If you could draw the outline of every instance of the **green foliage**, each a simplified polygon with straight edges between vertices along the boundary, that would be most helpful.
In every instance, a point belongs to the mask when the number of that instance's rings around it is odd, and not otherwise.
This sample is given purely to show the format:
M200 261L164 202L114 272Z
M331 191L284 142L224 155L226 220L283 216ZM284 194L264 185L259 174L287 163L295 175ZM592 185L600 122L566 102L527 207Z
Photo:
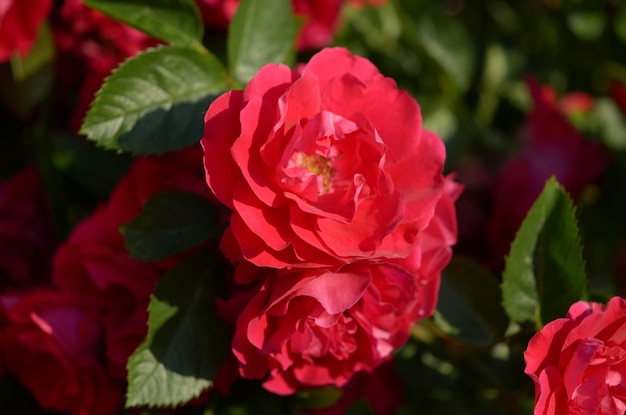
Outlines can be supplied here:
M326 408L336 403L341 397L343 393L341 389L336 387L329 386L312 389L299 391L295 393L293 406L299 410L309 410Z
M613 101L606 98L600 98L595 101L593 110L598 120L602 130L602 135L604 143L606 146L617 151L626 149L626 120L615 103Z
M354 402L346 411L346 415L375 415L374 410L365 398L361 397Z
M508 324L508 319L501 304L501 293L496 279L490 272L472 259L464 257L458 257L453 259L443 273L439 295L436 320L446 332L455 336L462 342L468 345L477 347L490 345L503 336Z
M129 25L134 27L157 39L167 42L173 45L203 49L201 42L203 35L204 27L194 0L84 0L85 4Z
M516 322L535 321L538 326L565 315L570 305L583 297L585 292L586 276L577 222L573 205L568 195L555 179L551 178L546 184L544 189L528 213L517 234L507 258L502 284L503 304L510 318Z
M197 115L203 113L215 96L226 89L226 74L220 62L211 55L190 49L171 47L160 47L148 51L122 64L106 81L97 95L81 128L81 132L104 148L130 152L136 155L160 154L184 148L199 141L203 133L203 120Z
M295 36L300 26L299 21L293 16L291 2L287 0L242 0L229 26L228 43L228 57L230 70L235 80L243 84L249 81L263 65L270 63L294 63Z
M160 193L152 197L145 205L140 215L129 223L122 226L120 230L124 237L127 248L131 257L147 261L159 260L187 250L211 238L218 237L221 233L218 216L215 207L205 198L194 194L181 191L169 190Z
M181 405L198 396L203 391L210 387L229 349L230 337L224 323L216 316L214 308L214 298L216 294L216 286L222 278L222 274L215 260L204 252L199 252L185 260L166 274L151 297L149 308L148 334L145 340L129 358L128 367L128 376L127 407L144 406L156 407Z

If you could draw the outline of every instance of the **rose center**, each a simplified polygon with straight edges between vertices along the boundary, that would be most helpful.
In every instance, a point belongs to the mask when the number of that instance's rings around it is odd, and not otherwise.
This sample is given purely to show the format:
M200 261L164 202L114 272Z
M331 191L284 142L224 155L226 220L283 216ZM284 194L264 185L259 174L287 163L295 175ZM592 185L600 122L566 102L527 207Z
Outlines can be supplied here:
M298 167L306 168L308 172L316 176L317 176L320 189L320 194L326 193L332 189L332 181L335 175L336 171L330 159L317 154L310 155L300 152L294 154L295 162L294 164Z

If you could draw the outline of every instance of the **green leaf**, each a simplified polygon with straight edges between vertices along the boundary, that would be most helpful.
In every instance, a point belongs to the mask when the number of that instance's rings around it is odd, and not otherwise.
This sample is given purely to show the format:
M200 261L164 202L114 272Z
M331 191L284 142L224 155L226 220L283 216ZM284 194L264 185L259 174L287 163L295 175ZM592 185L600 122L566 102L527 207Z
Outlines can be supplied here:
M229 26L227 45L230 70L235 80L243 84L247 83L263 65L270 63L293 63L295 56L295 40L300 24L299 20L293 14L290 0L242 0Z
M365 397L361 397L355 401L346 411L346 415L376 415L372 407L366 399Z
M219 235L221 230L217 224L218 220L216 209L207 199L192 193L172 190L168 190L153 196L145 205L140 215L128 224L123 225L120 229L131 257L147 261L159 260L177 254Z
M337 402L341 397L343 393L342 389L331 386L326 386L312 389L298 390L294 396L294 401L293 406L300 411L305 410L311 410L327 408L337 403Z
M203 23L198 9L193 0L84 0L85 4L113 18L138 29L153 37L174 45L197 48L202 49Z
M462 92L468 89L472 79L475 61L473 39L467 32L464 26L458 20L446 15L438 5L430 6L414 2L402 6L411 8L412 17L405 19L404 28L417 49L421 49L432 61L436 63L447 76L447 81L458 90Z
M36 40L28 54L23 58L17 53L11 56L9 65L0 65L0 104L20 118L28 119L30 112L44 101L49 95L54 83L55 73L54 67L55 49L51 31L49 25L44 23L39 30ZM6 136L6 130L2 134Z
M604 14L598 11L578 11L580 12L571 13L567 18L568 25L571 31L582 40L589 41L597 40L602 34L606 25L606 18Z
M435 322L447 332L453 335L465 344L478 347L485 346L492 344L503 336L508 326L508 319L501 304L501 293L496 278L486 269L470 258L459 257L453 259L442 274L441 284Z
M148 334L146 339L129 358L128 367L128 386L126 406L174 406L188 402L210 387L229 349L230 339L225 323L218 319L214 310L215 284L221 277L220 269L206 252L198 252L167 273L152 296L149 307Z
M601 136L605 145L611 149L616 151L620 151L626 149L626 121L619 108L613 100L606 98L596 98L593 110L599 122L601 130Z
M528 213L518 232L507 257L502 286L504 307L511 319L517 322L535 321L538 326L565 315L570 305L583 297L585 292L586 276L574 207L568 195L555 179L551 178L547 182L541 194Z
M220 62L214 57L194 50L174 47L160 47L144 52L137 57L126 61L108 78L98 93L84 121L80 132L104 148L130 152L137 155L160 154L184 148L199 141L203 133L203 114L216 95L226 90L225 80L226 74Z
M34 75L46 66L51 65L55 57L55 47L52 32L48 24L44 22L39 29L37 33L37 37L34 44L28 54L23 58L16 54L12 56L10 61L12 70L13 78L18 83L23 81Z

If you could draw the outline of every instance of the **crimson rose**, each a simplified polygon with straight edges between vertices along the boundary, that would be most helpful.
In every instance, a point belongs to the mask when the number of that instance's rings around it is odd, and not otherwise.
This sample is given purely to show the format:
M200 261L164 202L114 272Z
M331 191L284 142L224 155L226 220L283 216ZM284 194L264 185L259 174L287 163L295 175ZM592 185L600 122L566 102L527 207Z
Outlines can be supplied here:
M531 376L535 383L535 414L550 415L554 414L599 415L622 414L626 412L626 389L623 380L626 375L626 300L614 296L605 307L598 303L579 301L571 306L566 317L550 322L532 338L524 355L526 362L525 373Z
M105 334L97 316L74 301L51 289L26 292L20 295L7 295L0 297L0 309L5 315L6 325L0 333L0 355L7 367L31 392L43 408L54 410L73 415L91 414L96 415L112 414L122 405L124 380L114 380L109 376L101 354Z
M283 65L270 64L262 68L243 91L230 91L213 102L205 117L205 135L202 141L207 182L220 201L234 210L226 239L235 237L245 258L257 265L277 268L335 266L366 258L404 258L412 252L420 231L427 227L433 216L435 207L443 193L443 166L445 150L441 140L433 133L422 129L420 107L407 92L397 89L394 81L381 75L372 63L341 48L323 49L298 73ZM238 257L238 253L222 244L228 257Z
M267 389L278 394L291 394L299 388L333 384L341 387L358 371L371 371L390 358L394 350L407 341L411 324L423 311L418 299L421 287L413 274L397 265L371 261L362 261L347 265L335 272L326 269L306 270L275 270L267 268L257 268L246 262L239 266L238 273L258 273L250 279L264 279L260 286L253 286L249 292L233 299L228 303L218 303L222 315L238 315L232 350L239 361L240 373L245 378L260 379L269 374L263 385ZM242 304L243 311L236 310Z

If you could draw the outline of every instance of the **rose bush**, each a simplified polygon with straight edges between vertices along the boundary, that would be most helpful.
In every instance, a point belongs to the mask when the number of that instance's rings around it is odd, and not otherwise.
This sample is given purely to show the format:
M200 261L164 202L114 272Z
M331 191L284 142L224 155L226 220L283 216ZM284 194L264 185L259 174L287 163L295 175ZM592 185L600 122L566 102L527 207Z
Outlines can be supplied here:
M205 117L205 135L202 140L207 182L219 200L233 210L230 227L225 238L235 238L244 257L257 265L279 268L298 267L336 266L365 258L405 258L413 251L419 232L427 227L434 214L435 207L444 192L442 172L445 152L442 142L435 134L422 128L419 105L406 92L398 89L394 81L385 77L366 59L352 55L345 48L321 50L298 73L283 65L268 65L261 69L243 91L231 91L221 96L211 104ZM239 253L229 248L233 244L224 244L226 256L237 257Z
M605 307L598 303L579 301L571 306L566 317L550 322L532 338L524 355L526 363L525 372L532 377L535 384L535 414L610 415L626 413L626 389L623 381L626 374L626 299L614 296Z
M74 301L51 289L42 289L17 295L5 295L0 297L0 304L4 326L0 333L0 354L5 365L31 392L43 408L73 415L91 414L96 415L111 414L122 405L124 390L124 380L111 378L107 372L106 364L102 359L101 351L104 340L104 329L94 314Z
M47 17L52 6L52 0L37 0L30 2L26 2L18 0L4 0L0 2L0 63L7 61L15 54L24 58L32 48L41 25Z

